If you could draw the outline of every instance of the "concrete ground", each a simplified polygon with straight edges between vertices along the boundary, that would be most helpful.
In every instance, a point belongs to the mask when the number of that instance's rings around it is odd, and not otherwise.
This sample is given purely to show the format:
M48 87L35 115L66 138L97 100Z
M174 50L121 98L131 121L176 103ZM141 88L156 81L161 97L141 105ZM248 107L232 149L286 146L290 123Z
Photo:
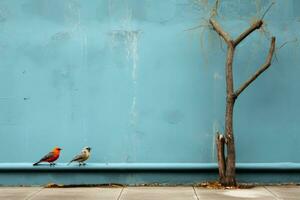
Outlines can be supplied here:
M121 200L199 200L203 199L208 200L221 200L238 199L242 200L251 199L271 200L272 199L277 200L281 199L288 200L300 200L300 186L262 186L249 189L237 189L233 190L211 189L207 189L195 187L130 187L108 188L63 188L53 188L31 187L0 187L0 200L54 200L58 199L69 200Z

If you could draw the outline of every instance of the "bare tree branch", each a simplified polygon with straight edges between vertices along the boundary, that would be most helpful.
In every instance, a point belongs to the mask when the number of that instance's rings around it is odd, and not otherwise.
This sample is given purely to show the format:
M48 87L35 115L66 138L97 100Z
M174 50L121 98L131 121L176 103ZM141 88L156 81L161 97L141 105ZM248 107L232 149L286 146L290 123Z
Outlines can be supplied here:
M228 33L223 30L217 21L212 18L209 21L213 28L224 40L228 45L231 45L232 43L232 41Z
M263 24L263 19L266 14L275 3L273 1L268 8L266 10L262 16L260 20L255 21L250 27L241 34L240 35L234 42L234 46L236 46L242 41L249 35L254 31L261 28Z
M275 37L272 37L269 52L266 61L261 67L261 68L254 73L245 83L241 85L241 86L235 93L235 97L237 98L252 82L267 69L268 69L271 64L272 59L275 49Z
M263 21L262 20L258 20L254 23L246 30L241 34L240 35L234 42L235 47L236 46L242 41L250 34L257 29L258 29L263 25Z

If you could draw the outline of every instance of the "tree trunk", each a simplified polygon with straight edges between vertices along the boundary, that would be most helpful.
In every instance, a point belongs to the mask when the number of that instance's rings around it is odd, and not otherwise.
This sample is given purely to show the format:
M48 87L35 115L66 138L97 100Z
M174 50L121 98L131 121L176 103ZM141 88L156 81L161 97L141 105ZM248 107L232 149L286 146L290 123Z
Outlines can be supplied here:
M235 174L235 149L233 131L233 110L235 101L234 90L233 79L232 66L235 48L234 47L233 42L230 42L228 46L227 56L226 63L226 95L227 93L226 102L225 127L225 138L227 153L225 169L225 176L220 179L221 184L223 185L230 186L234 186L236 185Z
M228 98L226 108L226 118L225 131L226 129L225 135L227 150L226 168L225 177L222 181L221 179L221 184L225 186L236 186L235 173L235 148L233 132L233 113L234 103L235 101L233 97L226 97Z
M226 67L225 65L226 73L226 103L225 126L225 134L221 135L217 133L216 141L217 149L219 172L219 179L220 183L224 186L236 186L235 170L236 158L233 129L233 111L235 102L238 96L259 76L271 65L272 58L275 50L275 37L272 37L269 52L266 61L245 83L240 86L241 87L234 92L233 76L232 67L235 49L236 46L255 30L260 28L263 24L262 19L258 20L254 23L239 36L236 40L232 40L228 33L225 32L217 22L217 21L211 18L209 21L213 28L224 40L227 44L228 48L227 50Z

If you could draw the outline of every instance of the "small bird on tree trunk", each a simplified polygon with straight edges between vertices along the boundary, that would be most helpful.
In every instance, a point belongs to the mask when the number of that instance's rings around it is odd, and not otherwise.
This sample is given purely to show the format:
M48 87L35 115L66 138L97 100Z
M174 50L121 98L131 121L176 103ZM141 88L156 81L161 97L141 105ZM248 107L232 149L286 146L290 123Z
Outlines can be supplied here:
M76 155L68 164L68 165L72 163L73 162L78 162L80 167L80 165L85 165L87 164L83 162L86 161L90 156L91 148L89 147L84 147L80 153L81 154Z
M49 166L55 165L54 161L55 161L59 158L60 154L60 152L62 149L58 147L55 147L54 149L43 157L37 162L32 165L35 166L42 162L47 162L51 165Z

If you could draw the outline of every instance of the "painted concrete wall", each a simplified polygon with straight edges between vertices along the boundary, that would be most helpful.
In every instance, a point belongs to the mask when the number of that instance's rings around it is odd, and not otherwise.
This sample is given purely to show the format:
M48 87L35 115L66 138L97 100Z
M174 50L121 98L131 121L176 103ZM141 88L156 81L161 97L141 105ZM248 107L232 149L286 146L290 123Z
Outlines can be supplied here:
M101 163L212 163L216 161L214 142L215 131L224 129L225 86L224 81L225 44L221 45L218 35L206 27L188 30L199 25L205 25L215 1L204 0L67 0L1 0L0 5L0 163L33 162L57 144L64 149L59 162L66 162L85 145L93 147L93 155L90 162ZM240 84L250 76L265 59L269 45L269 33L277 36L278 46L284 42L294 40L277 51L272 67L238 98L235 113L235 128L237 148L237 161L243 163L272 162L300 162L299 152L300 140L299 130L300 98L299 90L300 56L299 38L300 34L300 2L296 0L277 1L265 18L266 23L265 32L257 31L241 44L237 50L234 65L236 86ZM236 36L242 31L267 8L271 1L250 0L242 1L220 0L219 21L230 34Z

